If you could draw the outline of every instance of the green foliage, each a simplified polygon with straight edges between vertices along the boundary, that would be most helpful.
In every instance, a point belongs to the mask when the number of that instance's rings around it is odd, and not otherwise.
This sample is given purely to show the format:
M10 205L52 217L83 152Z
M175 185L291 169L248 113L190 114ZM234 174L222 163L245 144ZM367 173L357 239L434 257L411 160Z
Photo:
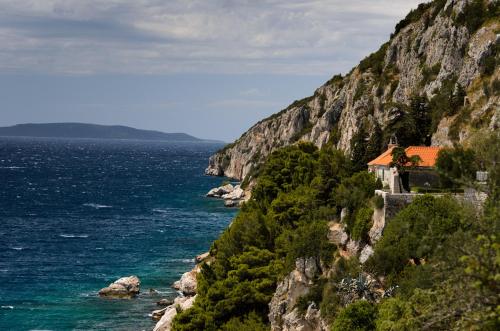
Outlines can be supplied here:
M380 209L384 208L385 202L384 203L384 198L380 195L375 195L372 200L373 202L373 204L376 209Z
M436 131L437 127L443 116L451 116L457 113L463 107L465 92L462 86L456 83L457 79L456 77L452 77L452 78L445 80L442 84L441 88L437 91L435 96L429 101L429 108L431 109L432 119L430 132L432 133Z
M332 326L332 331L361 331L365 330L367 331L375 329L375 322L377 314L377 307L367 301L363 300L359 300L351 304L339 312Z
M343 74L337 74L335 75L324 84L327 85L338 85L340 89L342 87L343 79L344 79L342 75Z
M424 66L422 73L423 76L421 84L423 86L427 85L428 83L436 79L441 69L441 63L436 63L434 66L430 67Z
M383 143L382 139L382 131L379 125L375 123L373 130L373 132L369 135L366 130L365 125L362 125L356 134L352 137L351 142L352 157L351 160L354 167L354 171L361 171L367 169L367 163L377 157L381 152Z
M423 3L419 5L416 9L410 11L410 13L402 20L396 25L395 30L393 35L397 34L403 29L410 24L419 21L432 5L432 2L428 3Z
M383 140L387 142L391 136L395 135L398 139L399 144L403 146L418 145L429 145L432 132L432 110L426 97L413 96L409 105L390 103L385 105L385 108L392 112L391 117L393 118L387 124L382 135L384 136Z
M370 268L376 272L394 277L398 276L409 262L420 264L422 259L427 259L436 251L451 234L464 226L461 221L462 209L455 200L445 197L439 198L426 195L415 198L413 202L397 214L388 224L384 230L384 237L377 243L374 254L367 263Z
M367 57L361 61L358 67L361 72L366 72L369 68L371 71L375 76L379 76L383 73L385 55L389 45L389 41L380 47L377 51L371 54Z
M325 279L318 279L315 283L310 289L308 293L298 299L296 306L301 313L305 313L310 304L313 303L317 304L322 301L325 284Z
M410 300L402 300L399 298L391 298L387 299L380 304L378 311L378 317L376 323L376 331L400 331L421 330L423 326L422 321L418 319L418 312L421 312L424 307L429 307L435 299L434 295L429 291L425 291L417 290Z
M305 223L293 230L286 230L276 239L277 251L280 255L285 256L285 272L289 272L294 268L296 259L300 257L310 258L311 257L315 258L319 261L322 260L327 266L332 262L335 246L329 243L327 236L328 232L328 228L326 222L317 221L309 223Z
M467 2L463 10L460 14L455 17L455 24L462 25L466 27L470 33L473 33L479 29L488 19L498 17L499 4L498 1L492 1L490 5L487 6L485 0L472 0L474 1Z
M252 311L251 313L241 318L237 317L231 319L226 323L222 329L224 331L266 331L269 329L265 322L261 318L259 315Z
M364 207L360 209L356 212L354 224L351 233L352 238L356 240L368 240L368 232L372 225L372 221L373 209L368 207Z
M375 189L379 189L374 174L364 171L363 172L359 172L348 178L343 179L340 185L333 192L334 199L339 207L347 208L351 211L355 210L359 207L363 206L374 194Z
M410 191L409 182L409 175L408 170L410 170L417 166L421 162L421 158L418 155L410 156L407 155L405 149L402 147L396 147L391 151L392 156L392 160L389 167L396 167L400 176L402 185L406 191Z
M252 199L244 205L230 227L214 242L211 252L216 259L209 265L204 264L198 278L198 295L194 307L178 314L174 322L174 330L259 330L264 329L267 322L268 304L275 290L277 281L292 269L298 257L311 257L325 265L331 264L335 247L328 241L327 221L339 216L338 211L333 199L333 192L340 184L344 178L352 175L349 160L340 152L328 147L320 151L311 143L300 143L279 150L271 154L267 161L259 171L258 183L254 189Z
M354 103L360 99L365 93L367 91L368 85L364 80L360 80L358 85L357 85L355 93L353 97L353 103Z
M474 151L471 149L465 149L459 146L455 148L446 148L439 151L437 160L436 161L436 167L440 177L441 185L446 188L457 188L467 183L471 183L475 178L476 167L475 163L476 163Z
M411 117L415 127L414 131L415 133L412 139L412 145L430 145L431 132L430 132L432 120L431 117L431 110L427 98L424 96L412 96L410 103L409 116Z

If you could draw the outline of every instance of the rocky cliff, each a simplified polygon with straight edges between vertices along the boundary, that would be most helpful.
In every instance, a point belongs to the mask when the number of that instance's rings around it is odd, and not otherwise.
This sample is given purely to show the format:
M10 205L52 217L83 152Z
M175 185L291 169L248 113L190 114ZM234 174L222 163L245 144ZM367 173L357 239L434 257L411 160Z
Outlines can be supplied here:
M499 0L437 0L430 3L422 4L399 23L389 41L377 51L363 60L345 76L337 75L316 90L312 96L295 102L280 112L254 125L237 140L211 157L206 173L212 175L223 175L238 179L252 176L258 169L258 165L274 150L301 140L310 141L320 147L329 143L359 159L378 153L383 148L391 135L396 134L401 144L419 144L450 145L454 142L465 142L476 130L496 130L500 123L500 89L499 50L500 39Z

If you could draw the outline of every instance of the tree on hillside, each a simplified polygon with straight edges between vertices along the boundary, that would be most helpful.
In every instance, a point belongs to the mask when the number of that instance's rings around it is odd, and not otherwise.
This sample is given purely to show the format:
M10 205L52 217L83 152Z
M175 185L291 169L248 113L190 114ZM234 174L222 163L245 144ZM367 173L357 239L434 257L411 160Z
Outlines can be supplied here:
M400 183L406 191L410 191L409 182L409 173L408 171L416 167L422 160L418 155L410 156L407 155L405 149L402 147L395 147L391 153L392 157L392 161L390 164L391 167L395 167L398 170Z

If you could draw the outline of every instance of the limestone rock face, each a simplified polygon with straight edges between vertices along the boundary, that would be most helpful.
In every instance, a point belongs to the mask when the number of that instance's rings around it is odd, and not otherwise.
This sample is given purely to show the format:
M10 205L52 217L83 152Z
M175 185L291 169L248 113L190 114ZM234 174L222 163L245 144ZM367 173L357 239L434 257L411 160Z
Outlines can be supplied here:
M310 289L313 285L315 280L321 273L321 269L318 261L314 258L299 258L296 262L296 268L278 284L276 291L269 305L270 310L269 317L272 331L284 331L301 330L303 331L328 330L323 327L325 323L321 319L316 305L311 304L305 314L301 314L295 306L299 298L309 293Z
M245 194L244 190L239 186L241 185L236 185L232 191L226 194L222 195L222 199L229 200L239 200L243 198Z
M187 296L196 294L197 286L197 275L200 271L200 267L196 266L193 270L190 271L185 273L181 276L180 280L175 282L172 286L174 288L180 291L185 295L187 295Z
M371 245L366 245L362 250L360 254L359 259L360 263L365 263L372 254L373 256L374 251Z
M328 237L329 241L333 243L338 246L343 246L348 242L349 238L348 234L345 232L344 227L342 224L335 222L330 222L329 224L329 228Z
M211 189L206 195L208 197L217 197L219 198L232 192L233 192L234 188L232 184L228 184L215 188Z
M173 304L163 310L163 314L153 330L154 331L170 331L172 327L173 320L177 314L177 309L183 311L192 307L196 299L196 295L191 297L179 297L175 299Z
M413 95L421 95L431 99L448 80L456 81L466 92L471 119L455 126L458 131L458 137L450 137L450 128L459 114L443 116L436 131L432 135L432 144L451 145L453 140L460 142L466 141L474 130L494 130L500 128L500 97L491 92L487 98L482 86L500 78L500 70L497 65L492 75L484 75L486 59L495 55L494 50L500 42L497 32L500 28L500 22L491 20L478 30L471 33L466 27L455 22L454 17L463 11L467 0L449 0L443 8L437 8L435 3L422 14L421 18L410 23L391 38L381 50L382 58L382 75L378 74L369 68L357 66L346 76L333 78L317 89L312 96L295 102L278 113L255 124L237 140L211 157L206 173L212 175L223 175L241 180L251 173L274 150L295 143L300 140L309 141L320 147L332 139L337 148L351 154L351 140L363 127L369 136L374 133L377 126L382 129L403 117Z
M140 291L140 279L136 276L130 276L128 277L123 277L112 283L107 287L100 290L98 294L102 297L115 298L131 298L136 296Z

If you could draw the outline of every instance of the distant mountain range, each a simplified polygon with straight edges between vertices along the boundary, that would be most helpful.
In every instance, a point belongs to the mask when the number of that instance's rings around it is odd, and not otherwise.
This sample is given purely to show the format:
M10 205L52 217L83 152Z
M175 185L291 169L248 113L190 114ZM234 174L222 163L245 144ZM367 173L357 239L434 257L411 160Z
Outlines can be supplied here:
M125 126L115 125L110 126L106 125L101 125L81 123L55 123L33 124L22 124L6 127L0 127L0 136L14 136L37 137L77 138L108 139L128 139L139 140L185 142L222 142L220 141L200 139L184 133L166 133L158 131L143 130Z

